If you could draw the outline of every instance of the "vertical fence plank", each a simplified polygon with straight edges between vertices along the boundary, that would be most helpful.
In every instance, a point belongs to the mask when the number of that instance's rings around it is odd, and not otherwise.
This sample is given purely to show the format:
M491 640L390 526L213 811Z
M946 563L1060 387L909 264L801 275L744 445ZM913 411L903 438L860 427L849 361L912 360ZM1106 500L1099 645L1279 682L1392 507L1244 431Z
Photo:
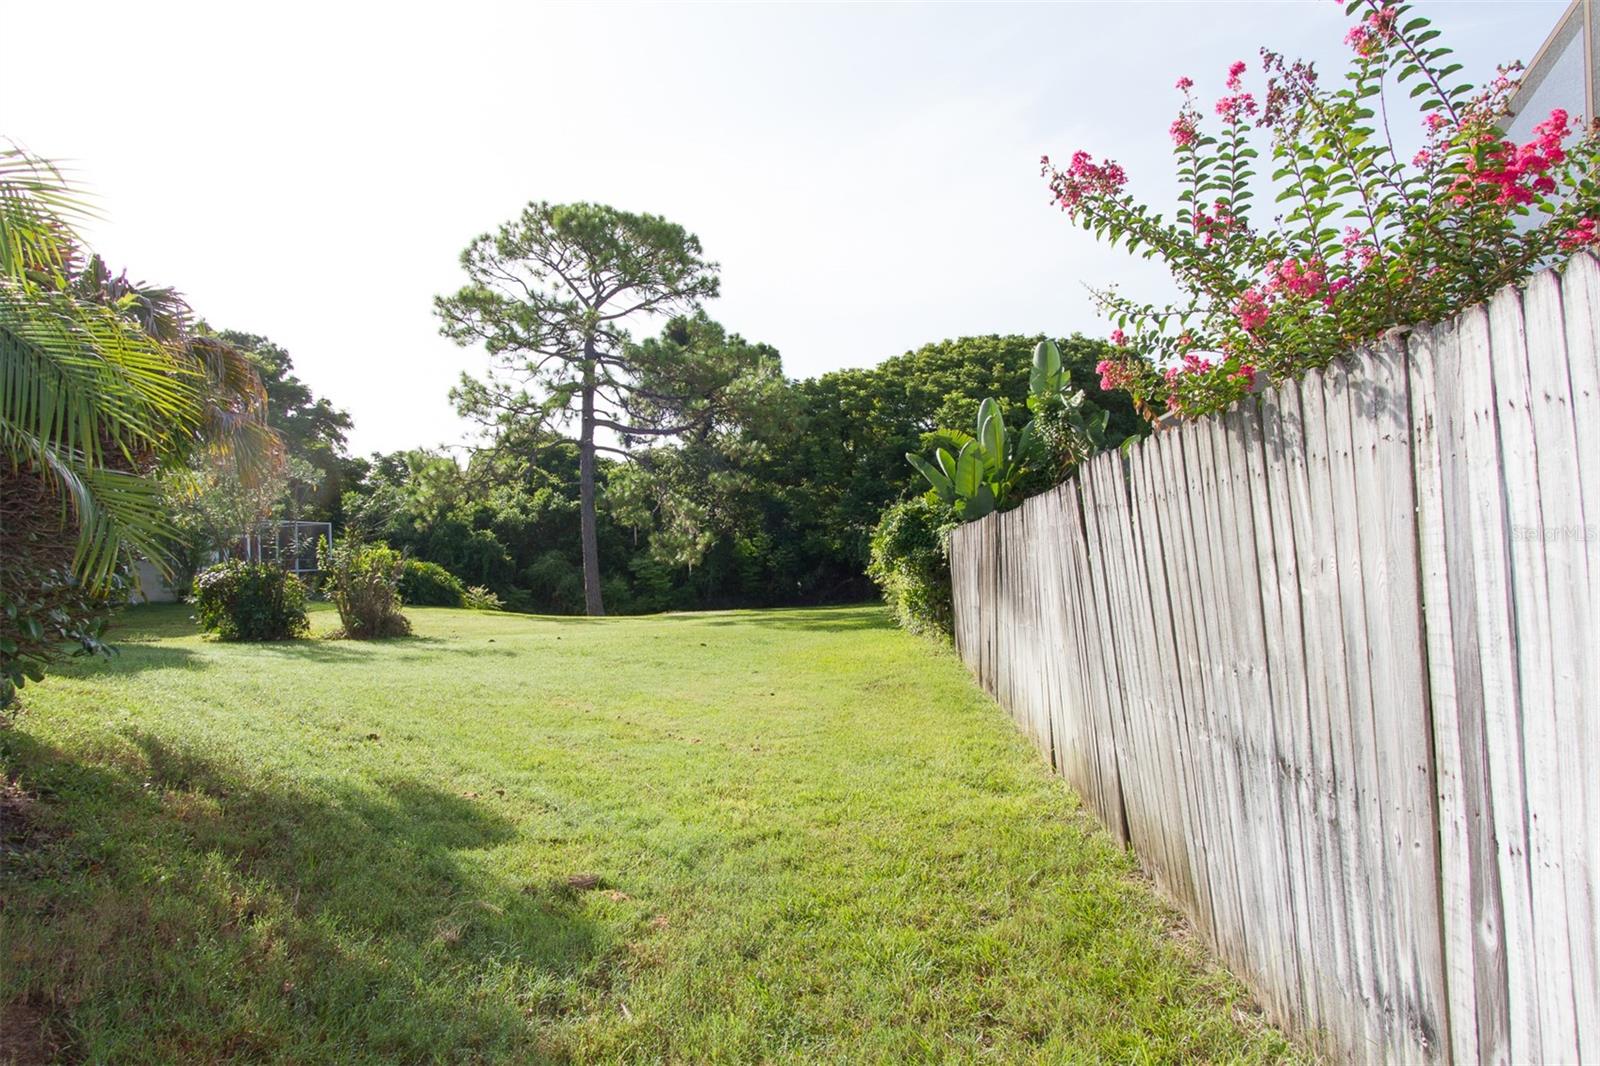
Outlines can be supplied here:
M1492 362L1510 538L1510 596L1515 625L1515 667L1522 714L1520 724L1527 811L1526 875L1531 899L1535 950L1533 979L1537 997L1540 1054L1552 1061L1577 1061L1576 1005L1570 992L1572 975L1566 937L1568 922L1563 851L1563 791L1580 783L1564 780L1561 749L1568 741L1558 733L1556 639L1552 609L1562 592L1553 588L1547 564L1546 537L1559 526L1545 521L1546 506L1563 511L1579 487L1570 472L1561 471L1557 456L1542 456L1534 419L1529 348L1522 296L1514 290L1502 290L1490 303ZM1548 500L1540 476L1555 473L1568 475L1548 486ZM1552 345L1541 345L1537 355L1546 360L1559 356ZM1553 277L1549 287L1534 282L1560 304ZM1555 428L1544 427L1547 439Z
M1600 994L1592 964L1596 932L1590 903L1594 886L1584 847L1594 828L1585 822L1583 733L1586 674L1596 640L1587 597L1588 575L1586 512L1593 504L1584 494L1580 473L1577 430L1560 280L1553 272L1532 278L1524 299L1530 415L1537 475L1540 533L1530 544L1541 554L1546 583L1543 607L1549 624L1550 701L1539 716L1545 725L1540 734L1553 748L1539 763L1554 764L1556 783L1553 797L1559 824L1545 824L1546 838L1536 840L1534 877L1543 897L1560 896L1565 902L1558 925L1550 914L1535 915L1547 925L1541 940L1552 954L1552 976L1540 979L1547 998L1558 1001L1544 1012L1554 1020L1541 1022L1542 1032L1558 1027L1575 1060L1584 1058L1583 1044L1600 1053L1590 1020L1582 1017ZM1564 979L1570 994L1549 994Z
M1118 768L1115 738L1111 730L1110 692L1115 680L1107 662L1109 651L1105 645L1110 635L1095 593L1088 532L1089 521L1083 482L1074 482L1072 495L1067 502L1077 550L1073 570L1073 592L1079 631L1089 674L1089 685L1085 692L1085 727L1088 761L1097 785L1095 796L1100 814L1124 846L1130 842L1130 830L1125 817L1126 804Z
M1310 1028L1321 1030L1328 1025L1322 968L1329 953L1324 878L1319 865L1320 853L1307 784L1311 759L1306 704L1306 682L1299 599L1291 529L1283 512L1282 432L1286 418L1280 389L1263 396L1256 410L1246 410L1245 464L1248 474L1256 557L1259 563L1266 677L1272 695L1264 710L1270 734L1272 782L1283 830L1282 859L1294 908L1292 929L1296 953L1296 979L1301 992L1301 1015ZM1280 462L1272 462L1271 451L1279 452Z
M1329 857L1335 869L1348 980L1343 993L1350 1012L1345 1021L1346 1041L1358 1059L1380 1057L1385 1041L1376 991L1373 888L1360 857L1364 854L1358 771L1355 756L1343 614L1356 608L1344 602L1340 579L1340 546L1334 500L1334 466L1327 418L1328 372L1307 374L1298 387L1304 445L1303 476L1290 481L1298 564L1305 604L1308 691L1313 708L1312 723L1321 744L1317 770L1326 790L1326 838Z
M1393 849L1387 844L1393 821L1380 750L1381 731L1387 727L1374 704L1373 676L1375 657L1385 637L1371 630L1375 605L1369 601L1369 569L1381 558L1382 546L1364 524L1363 494L1372 492L1371 471L1361 462L1363 435L1372 430L1352 415L1351 396L1357 372L1349 360L1329 368L1323 380L1329 447L1330 481L1345 658L1345 695L1351 745L1348 772L1354 794L1358 831L1352 856L1356 878L1365 885L1368 922L1372 934L1369 979L1377 1030L1374 1035L1388 1058L1404 1061L1409 1050L1398 1001L1396 933L1392 917L1403 903L1396 895Z
M1233 742L1223 711L1229 697L1222 685L1219 664L1224 655L1219 628L1212 621L1221 590L1213 563L1213 525L1208 522L1206 501L1209 493L1204 427L1190 423L1172 431L1176 480L1181 492L1182 510L1178 524L1191 585L1183 604L1184 621L1193 636L1197 654L1193 681L1200 693L1199 731L1201 743L1195 759L1205 785L1207 812L1215 828L1213 853L1221 871L1218 881L1220 929L1216 940L1224 957L1252 974L1249 915L1255 910L1247 894L1246 863L1239 847L1235 803L1237 792L1228 772Z
M1155 499L1156 519L1153 527L1159 538L1159 549L1167 574L1169 620L1173 650L1174 683L1181 715L1178 725L1184 778L1189 794L1193 824L1189 842L1198 895L1198 924L1214 943L1222 940L1229 919L1219 908L1218 893L1228 902L1233 897L1222 887L1231 875L1227 867L1213 801L1214 787L1209 736L1203 719L1202 664L1194 622L1195 599L1189 522L1182 471L1181 443L1176 432L1160 433L1142 450L1154 460L1154 475L1160 487Z
M1235 550L1238 534L1227 482L1226 429L1219 418L1195 424L1189 460L1197 466L1206 528L1199 535L1203 555L1209 558L1209 589L1196 603L1201 623L1214 633L1209 669L1217 697L1213 722L1218 733L1221 771L1218 794L1233 847L1242 914L1240 956L1253 984L1265 988L1280 980L1282 947L1266 858L1257 852L1255 794L1260 784L1251 765L1255 761L1249 734L1248 714L1252 711L1249 679L1240 676L1254 666L1244 648L1243 607L1234 602L1241 578ZM1281 1010L1281 1001L1275 995L1271 1004Z
M1467 715L1481 716L1481 698L1472 688L1477 672L1457 676L1458 631L1451 595L1451 549L1442 455L1453 446L1453 405L1441 394L1436 369L1451 377L1456 354L1456 331L1448 326L1414 332L1408 343L1416 513L1432 714L1440 851L1441 931L1451 1059L1458 1064L1505 1060L1508 1050L1503 1041L1504 1029L1494 1018L1480 1018L1478 984L1503 985L1503 967L1498 974L1479 943L1482 930L1498 958L1498 893L1474 892L1474 884L1493 882L1487 857L1492 855L1491 822L1486 809L1480 727L1464 720ZM1470 565L1470 559L1457 561L1456 568Z
M1516 381L1502 381L1496 367L1503 357L1525 362L1520 337L1520 310L1513 324L1511 308L1500 300L1495 308L1468 313L1462 335L1460 368L1467 407L1468 449L1473 495L1469 502L1474 551L1479 557L1477 598L1483 630L1479 644L1485 692L1485 742L1489 752L1508 967L1512 1061L1543 1061L1533 887L1529 864L1530 839L1528 787L1523 736L1523 696L1518 647L1518 619L1513 576L1514 555L1513 516L1508 497L1509 474L1500 466L1507 455L1501 443L1501 416L1506 410L1497 390ZM1520 437L1516 418L1511 419L1514 438ZM1515 344L1514 354L1499 349Z
M1577 721L1562 731L1574 755L1581 783L1581 816L1572 828L1582 836L1582 845L1569 854L1569 914L1574 922L1571 932L1580 1055L1585 1060L1600 1059L1600 927L1600 834L1595 827L1600 826L1600 713L1596 713L1594 693L1600 692L1600 659L1591 651L1600 640L1600 478L1600 265L1588 254L1571 260L1561 280L1562 312L1578 483L1583 509L1581 524L1567 545L1581 554L1584 569L1583 620L1572 632L1577 653L1581 668L1580 693L1585 695ZM1559 395L1559 381L1550 386Z
M1359 465L1368 471L1361 527L1376 534L1362 541L1375 550L1363 567L1367 576L1369 632L1383 634L1374 646L1373 685L1381 779L1387 802L1385 811L1386 839L1400 909L1391 918L1395 928L1397 1011L1412 1058L1436 1062L1448 1053L1438 890L1438 831L1425 642L1423 637L1409 400L1401 345L1387 340L1368 352L1365 373L1351 397L1360 399L1370 442Z
M1147 598L1145 606L1148 621L1150 661L1148 679L1154 699L1149 724L1160 745L1159 773L1166 788L1169 846L1182 880L1176 895L1185 902L1185 911L1210 910L1198 853L1205 834L1197 819L1186 739L1186 695L1180 675L1166 553L1163 547L1164 503L1168 492L1155 448L1137 449L1129 458L1132 498L1145 504L1131 509L1137 521L1135 552L1140 561Z
M1238 690L1238 734L1242 745L1244 782L1241 812L1253 862L1258 866L1261 897L1267 909L1266 961L1275 993L1273 998L1279 1017L1294 1018L1303 1013L1297 938L1298 903L1292 890L1278 782L1280 767L1272 710L1273 699L1262 583L1271 567L1260 558L1249 472L1249 451L1257 445L1252 427L1256 413L1251 400L1215 420L1214 454L1218 467L1219 501L1228 531L1223 542L1231 600L1226 616L1233 645L1232 668Z

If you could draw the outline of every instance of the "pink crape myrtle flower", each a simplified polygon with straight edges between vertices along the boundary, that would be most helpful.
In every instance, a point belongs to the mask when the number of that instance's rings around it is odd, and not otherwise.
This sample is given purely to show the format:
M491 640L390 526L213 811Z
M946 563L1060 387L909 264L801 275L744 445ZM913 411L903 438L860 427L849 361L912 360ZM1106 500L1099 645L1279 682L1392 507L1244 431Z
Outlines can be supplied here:
M1386 6L1378 11L1369 13L1361 24L1353 27L1346 33L1345 42L1359 55L1365 57L1374 55L1395 36L1394 25L1398 15L1397 8Z
M1179 77L1174 87L1181 91L1186 92L1193 88L1194 83L1192 79L1187 76Z
M1233 311L1240 326L1247 333L1255 333L1268 321L1270 310L1266 295L1253 287L1246 290L1234 304Z
M1180 390L1181 382L1186 377L1206 374L1215 369L1215 364L1209 360L1186 352L1180 364L1169 367L1163 372L1163 380L1169 389L1166 404L1169 412L1181 411L1182 405Z
M1365 269L1376 257L1377 253L1374 245L1364 241L1365 234L1353 227L1346 227L1342 240L1343 248L1342 258L1347 263L1360 259L1360 268Z
M1335 297L1349 287L1352 283L1349 276L1340 276L1330 281L1323 299L1324 307L1333 308Z
M1565 161L1566 153L1562 142L1570 131L1570 118L1565 110L1556 108L1547 119L1534 127L1534 138L1521 146L1486 135L1481 140L1483 160L1469 159L1466 163L1467 174L1457 179L1451 190L1454 202L1460 207L1471 201L1474 187L1496 189L1494 204L1507 207L1532 203L1537 196L1547 196L1555 191L1556 183L1549 170Z
M1242 117L1257 115L1257 104L1252 94L1242 90L1242 75L1247 69L1247 64L1240 59L1230 65L1226 82L1230 95L1220 98L1215 105L1215 112L1230 123L1238 122Z
M1073 153L1066 171L1052 170L1048 155L1041 158L1041 172L1049 176L1049 185L1055 201L1064 211L1073 212L1085 198L1115 196L1126 183L1128 177L1120 165L1110 160L1097 164L1088 153L1080 150Z
M1238 122L1243 117L1252 117L1257 114L1258 108L1252 93L1240 92L1233 95L1220 98L1215 105L1216 113L1230 123Z
M1267 286L1268 292L1282 292L1302 298L1315 298L1321 294L1327 281L1321 264L1312 259L1303 263L1293 258L1269 265L1270 276Z
M1099 376L1101 389L1108 392L1124 388L1135 381L1136 375L1130 367L1118 361L1107 359L1096 364L1096 372Z
M1584 218L1572 227L1566 230L1560 241L1560 246L1563 251L1573 251L1600 243L1600 232L1597 232L1597 221L1592 218Z

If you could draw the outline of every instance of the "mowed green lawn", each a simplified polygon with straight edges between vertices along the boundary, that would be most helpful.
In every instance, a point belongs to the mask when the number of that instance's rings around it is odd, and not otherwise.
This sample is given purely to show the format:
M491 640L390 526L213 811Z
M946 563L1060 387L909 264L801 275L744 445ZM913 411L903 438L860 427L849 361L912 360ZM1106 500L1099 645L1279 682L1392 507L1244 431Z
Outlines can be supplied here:
M0 1058L105 1062L1140 1062L1277 1060L1296 1054L1210 959L950 654L891 628L881 608L735 612L596 621L415 609L415 638L372 644L317 639L277 645L227 645L196 636L185 608L129 611L115 661L78 664L26 691L27 711L0 738L10 792L0 857Z

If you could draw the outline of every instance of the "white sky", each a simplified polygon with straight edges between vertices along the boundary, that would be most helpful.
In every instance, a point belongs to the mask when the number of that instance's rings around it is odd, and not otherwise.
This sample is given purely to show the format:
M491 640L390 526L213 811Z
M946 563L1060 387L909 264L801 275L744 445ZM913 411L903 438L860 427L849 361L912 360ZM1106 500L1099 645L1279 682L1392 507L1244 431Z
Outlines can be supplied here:
M1258 46L1318 60L1326 78L1343 65L1343 7L1331 2L720 6L254 3L104 5L63 0L0 0L0 134L74 167L108 216L88 231L94 247L135 277L178 286L213 326L263 333L289 349L303 380L354 416L356 452L458 442L464 433L445 395L462 370L481 371L484 357L437 336L430 298L462 283L456 256L471 237L515 215L528 199L598 201L661 214L697 233L723 269L723 295L709 311L735 331L779 347L790 377L873 363L928 341L978 332L1105 332L1085 297L1085 283L1156 292L1160 269L1101 247L1049 205L1036 161L1043 152L1063 161L1077 147L1121 160L1142 196L1165 203L1173 193L1167 127L1178 105L1173 80L1191 74L1205 105L1220 92L1226 64L1246 58L1259 96ZM1500 60L1531 59L1567 0L1422 3L1477 81Z

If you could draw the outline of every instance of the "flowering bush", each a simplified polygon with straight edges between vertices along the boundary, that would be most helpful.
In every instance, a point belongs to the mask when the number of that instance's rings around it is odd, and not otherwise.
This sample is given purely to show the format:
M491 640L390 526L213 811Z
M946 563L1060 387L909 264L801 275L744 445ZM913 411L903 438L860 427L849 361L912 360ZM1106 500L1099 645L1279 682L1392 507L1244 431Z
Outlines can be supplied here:
M1357 20L1344 38L1354 54L1342 85L1325 89L1311 65L1261 51L1262 99L1245 87L1246 63L1234 62L1212 110L1221 128L1209 133L1190 78L1176 82L1184 101L1170 130L1181 188L1177 216L1169 221L1133 199L1122 167L1077 151L1064 169L1042 162L1055 202L1075 221L1104 239L1167 263L1184 296L1166 307L1133 301L1112 290L1096 293L1097 303L1118 327L1110 337L1119 354L1099 364L1102 388L1127 390L1144 417L1195 416L1223 408L1270 378L1294 377L1396 327L1444 319L1560 256L1599 243L1600 195L1594 178L1600 136L1558 108L1520 145L1504 139L1499 130L1520 67L1507 67L1482 91L1453 80L1459 69L1425 18L1412 17L1410 4L1355 0L1345 8ZM1420 116L1420 149L1407 161L1394 135L1399 122L1396 97L1413 101ZM1269 188L1285 211L1265 224L1253 220L1253 198ZM1265 183L1257 173L1264 138L1273 170Z

